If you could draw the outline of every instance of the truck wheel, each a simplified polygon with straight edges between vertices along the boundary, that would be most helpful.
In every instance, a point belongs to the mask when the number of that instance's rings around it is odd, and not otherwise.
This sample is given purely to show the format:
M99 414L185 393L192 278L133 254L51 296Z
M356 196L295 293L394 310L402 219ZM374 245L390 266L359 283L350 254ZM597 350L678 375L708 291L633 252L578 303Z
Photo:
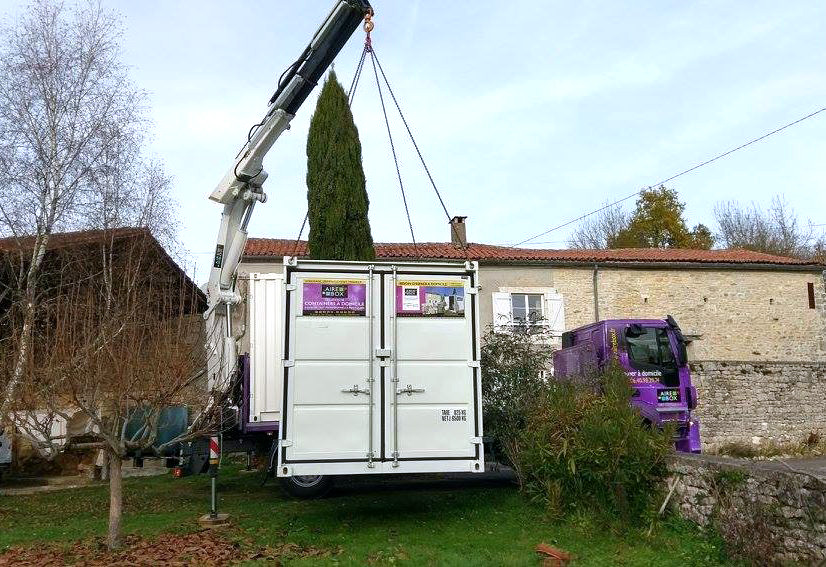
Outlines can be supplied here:
M295 497L309 499L323 497L333 486L333 480L332 476L320 475L305 476L297 475L299 476L283 477L279 479L282 486L289 494Z

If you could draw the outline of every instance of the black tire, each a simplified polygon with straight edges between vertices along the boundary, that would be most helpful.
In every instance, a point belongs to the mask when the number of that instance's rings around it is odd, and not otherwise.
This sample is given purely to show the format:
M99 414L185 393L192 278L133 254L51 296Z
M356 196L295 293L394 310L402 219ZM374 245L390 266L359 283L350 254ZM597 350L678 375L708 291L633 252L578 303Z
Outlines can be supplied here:
M295 497L305 499L319 498L325 495L332 489L334 483L332 476L322 475L315 475L313 476L295 476L279 478L279 482L286 492Z

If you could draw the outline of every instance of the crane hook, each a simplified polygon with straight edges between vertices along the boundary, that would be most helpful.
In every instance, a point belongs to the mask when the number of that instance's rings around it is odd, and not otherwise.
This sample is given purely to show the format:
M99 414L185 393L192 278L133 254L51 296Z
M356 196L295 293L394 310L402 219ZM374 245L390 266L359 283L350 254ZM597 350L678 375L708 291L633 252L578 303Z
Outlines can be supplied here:
M364 22L363 27L364 31L368 34L373 30L374 24L372 20L373 14L372 8L365 13L364 18Z

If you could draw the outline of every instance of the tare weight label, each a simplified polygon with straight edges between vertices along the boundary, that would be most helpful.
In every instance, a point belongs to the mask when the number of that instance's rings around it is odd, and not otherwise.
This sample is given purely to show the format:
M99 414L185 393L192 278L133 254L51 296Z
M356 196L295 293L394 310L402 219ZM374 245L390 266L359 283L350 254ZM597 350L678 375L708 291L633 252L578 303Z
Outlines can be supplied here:
M437 421L444 424L455 423L467 423L468 419L468 412L466 408L437 408Z

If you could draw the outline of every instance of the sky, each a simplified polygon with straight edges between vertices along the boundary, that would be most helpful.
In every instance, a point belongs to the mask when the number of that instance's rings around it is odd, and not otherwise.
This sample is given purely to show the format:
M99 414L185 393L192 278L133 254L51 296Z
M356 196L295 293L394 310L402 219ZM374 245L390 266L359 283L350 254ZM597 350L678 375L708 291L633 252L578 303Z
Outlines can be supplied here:
M457 2L375 0L373 44L451 215L467 215L469 241L510 245L668 177L826 105L826 1L689 2L673 0L638 2L487 1ZM136 84L148 91L153 128L148 152L164 162L174 181L183 241L200 280L206 278L222 208L206 198L230 166L251 125L261 118L281 72L299 55L333 5L333 0L235 2L146 0L139 2L102 0L103 4L121 13L124 21L123 57ZM775 194L782 194L804 220L826 224L826 112L670 183L685 203L687 222L713 225L713 205L722 199L767 204ZM319 89L315 90L266 159L268 202L255 208L249 236L295 238L306 210L306 134ZM365 71L352 109L362 142L373 238L379 242L411 240L373 77ZM447 220L396 115L390 116L417 241L448 241ZM337 75L348 87L362 49L364 34L359 28L334 63ZM545 235L526 246L564 248L571 227ZM14 16L25 5L17 0L0 0L0 12Z

